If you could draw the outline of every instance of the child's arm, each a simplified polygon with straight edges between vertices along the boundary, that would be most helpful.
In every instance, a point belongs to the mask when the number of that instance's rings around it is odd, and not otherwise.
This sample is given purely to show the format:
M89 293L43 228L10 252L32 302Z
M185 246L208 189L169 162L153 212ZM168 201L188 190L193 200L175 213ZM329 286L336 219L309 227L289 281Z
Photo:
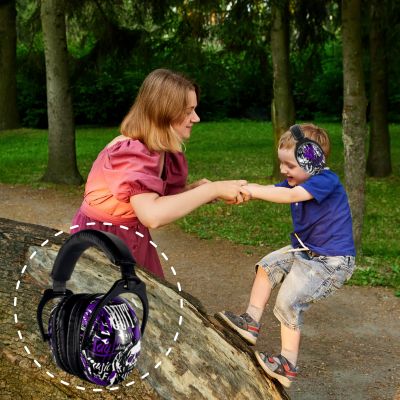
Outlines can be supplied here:
M310 200L314 197L301 186L296 186L292 188L278 187L271 185L248 184L242 187L250 192L253 199L258 199L278 203L292 203Z

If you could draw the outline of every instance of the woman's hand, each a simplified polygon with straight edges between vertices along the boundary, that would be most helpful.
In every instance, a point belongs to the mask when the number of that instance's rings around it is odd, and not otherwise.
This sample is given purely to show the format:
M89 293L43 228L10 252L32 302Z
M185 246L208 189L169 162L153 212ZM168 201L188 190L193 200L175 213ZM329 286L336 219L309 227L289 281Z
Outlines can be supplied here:
M218 198L224 201L228 204L239 204L250 199L250 192L243 187L243 186L247 184L247 180L233 180L229 181L217 181L212 183L217 186Z

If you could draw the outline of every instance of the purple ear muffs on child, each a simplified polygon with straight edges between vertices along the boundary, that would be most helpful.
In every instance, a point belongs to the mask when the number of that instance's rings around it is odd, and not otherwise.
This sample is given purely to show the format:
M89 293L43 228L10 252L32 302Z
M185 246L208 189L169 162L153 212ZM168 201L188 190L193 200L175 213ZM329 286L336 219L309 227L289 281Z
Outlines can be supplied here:
M289 129L293 137L297 142L295 150L295 157L298 163L305 171L311 175L314 175L320 172L325 167L326 163L325 155L320 145L316 142L310 139L306 138L300 126L298 125L294 125Z

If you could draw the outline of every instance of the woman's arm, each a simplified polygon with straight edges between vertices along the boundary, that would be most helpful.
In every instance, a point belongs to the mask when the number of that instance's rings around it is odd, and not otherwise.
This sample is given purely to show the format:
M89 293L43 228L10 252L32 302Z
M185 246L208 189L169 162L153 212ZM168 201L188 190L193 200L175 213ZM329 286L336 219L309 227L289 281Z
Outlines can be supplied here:
M244 186L251 194L251 198L258 199L272 202L281 203L292 203L310 200L314 197L301 186L296 186L292 188L280 187L269 185L249 184Z
M203 178L199 180L186 185L183 190L184 191L190 190L202 185L206 183L210 183L213 182L206 178Z
M174 221L188 214L192 211L200 206L218 198L225 200L230 200L238 198L239 203L243 201L241 193L249 193L243 187L247 182L243 180L235 181L220 181L205 183L195 188L178 194L166 196L160 196L155 193L145 193L136 195L131 197L130 201L136 215L143 225L149 228L156 228Z

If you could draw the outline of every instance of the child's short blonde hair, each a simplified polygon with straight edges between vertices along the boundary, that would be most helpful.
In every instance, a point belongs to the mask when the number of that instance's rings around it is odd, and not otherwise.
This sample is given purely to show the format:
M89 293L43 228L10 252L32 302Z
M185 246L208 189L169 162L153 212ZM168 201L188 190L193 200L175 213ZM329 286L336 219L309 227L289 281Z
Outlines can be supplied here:
M150 151L163 151L176 152L181 151L182 140L173 129L171 123L183 121L185 110L188 105L188 95L189 91L195 91L198 102L199 98L199 89L197 85L189 79L178 73L165 69L157 69L150 73L144 80L133 105L128 113L122 122L120 129L121 134L142 141Z
M313 124L309 123L299 125L303 132L305 137L310 139L314 141L319 144L324 152L326 158L328 158L330 151L330 140L327 132L323 129ZM280 138L278 144L278 149L289 149L296 146L296 141L293 136L289 129Z

